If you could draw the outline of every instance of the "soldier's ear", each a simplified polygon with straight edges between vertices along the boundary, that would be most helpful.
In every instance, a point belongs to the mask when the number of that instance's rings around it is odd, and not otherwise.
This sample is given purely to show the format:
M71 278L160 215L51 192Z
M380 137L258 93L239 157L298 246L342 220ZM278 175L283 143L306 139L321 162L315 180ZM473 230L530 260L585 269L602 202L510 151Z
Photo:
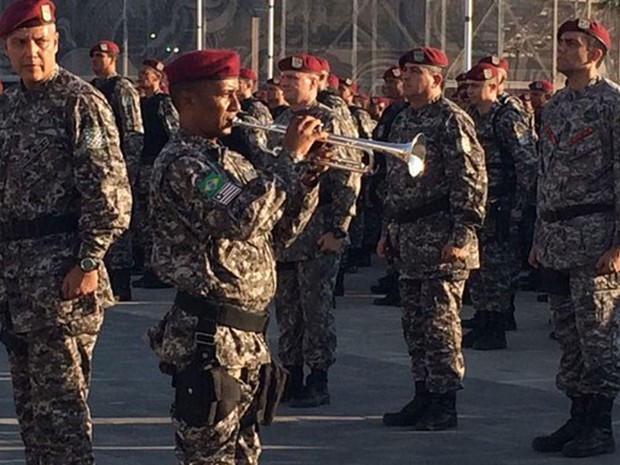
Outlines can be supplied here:
M437 87L441 87L441 86L443 82L443 78L442 74L438 73L434 73L433 76L434 86Z

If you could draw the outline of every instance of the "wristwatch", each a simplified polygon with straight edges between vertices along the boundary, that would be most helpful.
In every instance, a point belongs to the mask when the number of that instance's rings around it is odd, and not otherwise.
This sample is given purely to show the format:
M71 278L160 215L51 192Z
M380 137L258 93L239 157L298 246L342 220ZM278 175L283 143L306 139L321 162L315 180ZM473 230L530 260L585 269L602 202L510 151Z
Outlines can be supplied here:
M86 273L96 270L99 266L100 264L99 260L90 257L86 257L79 260L78 265L81 270Z
M337 240L338 239L344 239L348 237L348 233L342 229L340 228L334 228L329 231L330 232L331 232Z

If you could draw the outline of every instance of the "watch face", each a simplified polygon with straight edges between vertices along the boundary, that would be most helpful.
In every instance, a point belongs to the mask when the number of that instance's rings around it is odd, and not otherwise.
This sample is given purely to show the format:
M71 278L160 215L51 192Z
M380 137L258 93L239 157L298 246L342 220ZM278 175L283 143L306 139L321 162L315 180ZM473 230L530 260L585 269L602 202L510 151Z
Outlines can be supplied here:
M89 272L95 270L98 266L98 262L95 260L91 258L86 258L81 260L79 265L82 271L87 272Z

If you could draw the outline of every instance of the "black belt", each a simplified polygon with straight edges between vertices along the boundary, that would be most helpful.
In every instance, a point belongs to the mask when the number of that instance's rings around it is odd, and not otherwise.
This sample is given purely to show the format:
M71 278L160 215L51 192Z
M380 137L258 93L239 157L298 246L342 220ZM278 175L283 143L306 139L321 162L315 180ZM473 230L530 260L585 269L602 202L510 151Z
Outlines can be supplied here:
M541 219L547 222L557 222L571 219L577 217L597 213L611 212L615 211L615 206L610 204L585 204L581 205L575 205L560 209L548 211L542 211L538 213Z
M449 211L450 207L449 198L448 196L444 196L421 206L400 212L395 215L395 221L399 224L411 223L416 221L421 218L443 211Z
M219 304L203 297L194 296L182 291L178 291L175 298L175 302L179 307L195 316L199 317L200 321L198 330L207 334L211 333L211 338L215 333L216 325L220 325L251 332L263 332L266 326L268 320L268 316L267 312L257 313L252 313L230 306Z
M47 215L34 219L0 223L0 242L4 242L33 239L55 234L68 233L77 233L79 229L79 218L74 215L61 215L57 216Z

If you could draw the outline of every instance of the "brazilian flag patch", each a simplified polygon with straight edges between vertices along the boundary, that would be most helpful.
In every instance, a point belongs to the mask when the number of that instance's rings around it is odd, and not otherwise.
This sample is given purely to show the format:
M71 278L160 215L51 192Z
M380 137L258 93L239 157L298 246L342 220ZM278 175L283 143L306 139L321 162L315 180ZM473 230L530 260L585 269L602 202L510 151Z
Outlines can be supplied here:
M200 192L207 196L208 198L224 205L228 205L233 200L240 194L241 190L238 186L229 181L222 175L215 172L211 172L199 180L197 186Z

